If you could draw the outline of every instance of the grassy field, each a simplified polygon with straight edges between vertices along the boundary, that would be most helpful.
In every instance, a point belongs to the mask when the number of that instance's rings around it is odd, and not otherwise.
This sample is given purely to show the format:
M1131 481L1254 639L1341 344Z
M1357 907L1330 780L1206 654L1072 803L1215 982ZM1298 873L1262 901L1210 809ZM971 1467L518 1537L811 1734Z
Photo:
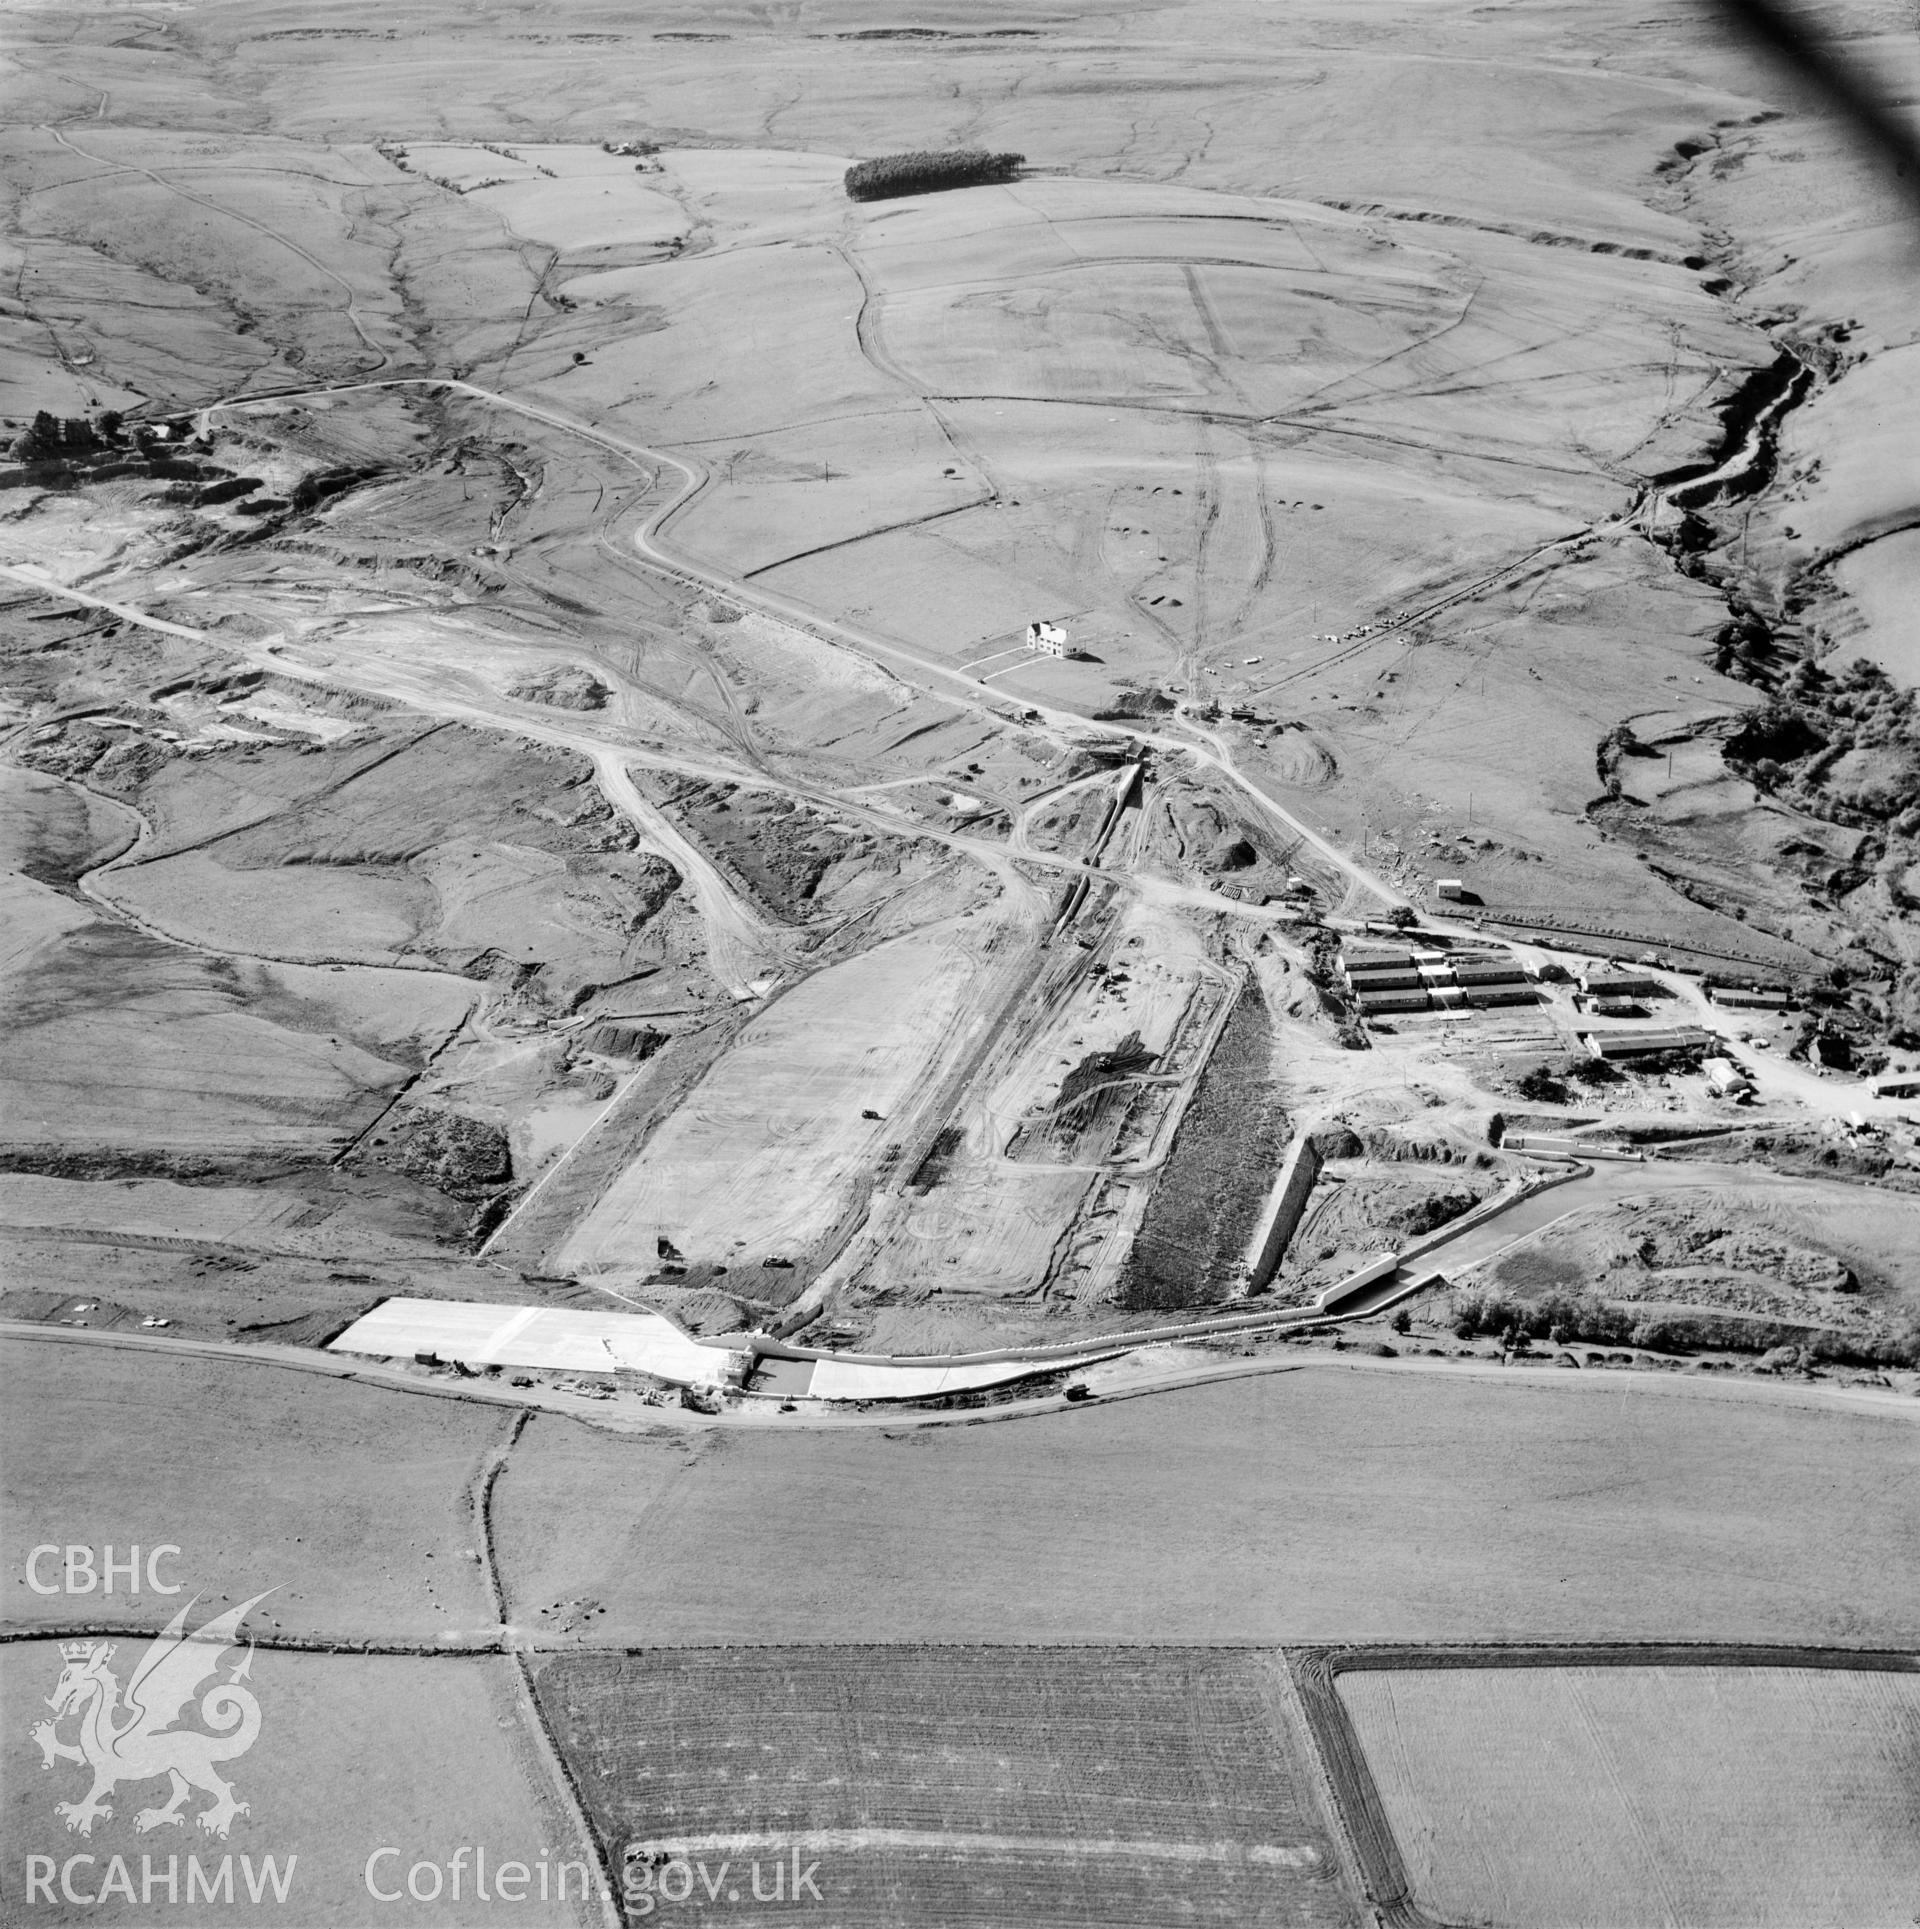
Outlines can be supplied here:
M21 1556L37 1543L180 1547L169 1569L210 1602L274 1588L257 1620L295 1636L439 1638L450 1630L484 1628L496 1621L475 1560L466 1483L503 1426L499 1410L391 1393L245 1360L205 1361L133 1350L11 1340L0 1345L10 1397L0 1405L0 1445L8 1472L7 1535ZM157 1626L152 1594L39 1595L27 1586L22 1557L7 1579L4 1621L27 1629L84 1622L137 1627Z
M515 1275L449 1260L425 1242L371 1241L359 1251L343 1238L323 1253L265 1251L242 1240L235 1244L80 1226L0 1227L0 1318L43 1324L78 1324L91 1330L207 1341L321 1345L382 1297L428 1287L450 1298L471 1291L476 1297L524 1302L526 1291Z
M731 1856L740 1899L725 1920L763 1925L787 1919L793 1905L751 1907L750 1867L758 1857L762 1897L773 1886L772 1865L798 1848L835 1924L961 1926L1284 1923L1314 1929L1358 1922L1281 1673L1266 1656L1163 1649L1150 1652L855 1647L560 1657L538 1664L538 1693L606 1844L650 1843L713 1868Z
M0 1225L28 1228L109 1228L128 1234L193 1241L276 1244L290 1242L309 1209L299 1196L271 1189L188 1186L166 1181L89 1182L11 1173L0 1178Z
M0 904L10 929L4 1140L9 1152L74 1173L183 1170L313 1161L338 1151L382 1109L409 1075L397 1058L457 1026L472 1000L457 983L419 975L345 1004L337 990L318 998L259 963L208 958L112 922L28 877L0 878ZM353 1037L342 1016L372 1033L372 1050Z
M1701 1929L1797 1929L1816 1923L1867 1929L1908 1924L1920 1885L1920 1840L1912 1829L1914 1738L1920 1718L1920 1676L1911 1672L1708 1666L1363 1669L1338 1675L1338 1692L1358 1733L1417 1904L1432 1919L1544 1929L1665 1924Z
M581 1909L579 1869L568 1877L569 1902L558 1903L557 1865L589 1856L559 1812L522 1726L528 1714L510 1663L501 1658L429 1659L255 1652L245 1682L259 1704L258 1739L218 1771L248 1808L218 1840L194 1824L212 1798L192 1793L180 1827L139 1832L135 1815L168 1799L165 1780L123 1781L110 1799L113 1812L80 1838L55 1814L56 1801L79 1801L89 1785L85 1770L66 1761L45 1773L28 1731L62 1672L62 1653L53 1642L23 1642L0 1649L0 1752L6 1764L1 1812L10 1920L53 1923L284 1922L305 1929L353 1929L372 1920L467 1929L478 1919L540 1926L600 1921L598 1902ZM476 1905L469 1855L462 1901L453 1901L446 1868L457 1849L485 1844L490 1870L516 1859L533 1871L526 1900ZM78 1852L96 1859L72 1873L78 1894L108 1893L90 1906L21 1896L26 1857L51 1857L57 1868ZM234 1901L209 1904L191 1893L190 1858L210 1880L230 1855ZM409 1873L421 1861L439 1865L442 1891L437 1901L417 1901L404 1893ZM161 1877L174 1858L177 1900L169 1908L163 1880L140 1907L143 1854ZM145 1643L123 1637L109 1665L123 1689ZM374 1900L367 1887L367 1859L386 1846L400 1851L375 1863L372 1881L395 1901ZM114 1893L111 1857L122 1857L133 1894ZM263 1867L273 1857L286 1893L278 1902ZM549 1898L539 1901L537 1863L549 1862ZM71 1742L77 1725L70 1714L59 1723L60 1738ZM435 1884L423 1871L413 1886L429 1896ZM198 1726L191 1702L184 1726Z
M500 733L421 726L375 711L382 724L329 747L282 745L174 761L157 772L139 798L156 827L151 851L141 863L118 867L102 881L108 898L174 936L269 957L467 965L497 952L536 978L534 994L566 1007L588 986L629 976L641 958L657 955L644 930L679 881L660 859L630 850L635 836L599 793L585 757ZM441 645L458 649L459 675L500 685L551 658L494 649L469 630ZM226 714L182 698L174 708L181 726L203 729ZM429 639L411 635L417 663L433 663ZM636 729L658 721L643 714L622 719Z
M1327 724L1323 821L1390 831L1424 864L1424 831L1494 831L1487 871L1548 856L1522 908L1673 932L1717 928L1584 818L1594 741L1656 685L1733 707L1748 691L1702 672L1725 604L1637 539L1558 556L1424 636L1321 643L1626 505L1636 481L1699 453L1731 374L1777 352L1760 319L1803 309L1876 326L1892 297L1871 239L1801 233L1849 174L1820 127L1759 111L1765 84L1693 14L1658 24L1658 79L1644 70L1645 22L1606 6L1567 20L1515 16L1465 50L1430 8L1389 11L1356 44L1341 8L1318 12L1309 44L1268 12L1210 0L1197 38L1190 13L1130 12L1090 77L1080 36L1109 16L1079 3L1017 30L971 4L935 30L868 29L850 11L712 18L681 5L639 23L602 4L535 33L417 4L389 28L328 22L291 29L250 0L178 42L164 82L130 43L25 32L21 60L48 100L102 125L13 135L28 277L84 303L100 333L82 360L58 352L37 318L0 346L28 406L227 394L240 384L445 370L698 457L712 477L674 531L709 559L950 658L1044 610L1070 616L1101 661L1022 665L998 687L1091 708L1125 677L1163 681L1190 647L1197 677ZM568 461L542 431L538 489L513 511L522 556L485 562L485 585L530 619L547 571L575 605L608 616L635 594L598 492L569 498ZM1877 512L1900 388L1878 350L1807 436L1835 468L1806 519L1829 548ZM976 138L1028 152L1030 177L1007 186L852 207L839 184L848 157L884 150L910 127L929 142ZM1727 234L1768 264L1751 304L1732 301L1707 236ZM637 169L602 143L641 128L662 150ZM482 529L430 560L432 572L473 572ZM84 183L110 167L129 189L104 209ZM458 25L457 74L429 51ZM1849 564L1878 580L1903 550ZM1391 128L1376 111L1385 90L1407 108Z
M1722 1390L1571 1372L1548 1382L1315 1367L1050 1416L926 1432L707 1436L689 1465L687 1447L582 1435L569 1424L534 1420L495 1491L501 1564L515 1616L579 1595L605 1602L601 1637L638 1643L833 1641L1295 1641L1329 1639L1730 1639L1900 1643L1920 1636L1920 1613L1892 1552L1918 1535L1910 1421Z

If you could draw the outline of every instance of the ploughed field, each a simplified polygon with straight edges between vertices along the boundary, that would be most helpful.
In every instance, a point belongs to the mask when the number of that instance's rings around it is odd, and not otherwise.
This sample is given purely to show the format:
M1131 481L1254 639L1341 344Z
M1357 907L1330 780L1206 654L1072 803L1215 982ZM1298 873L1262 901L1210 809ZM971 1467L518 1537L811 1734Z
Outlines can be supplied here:
M1180 1924L1348 1925L1358 1921L1283 1668L1269 1655L1198 1650L1029 1649L851 1645L553 1657L536 1665L537 1697L571 1761L596 1828L633 1889L674 1898L686 1880L734 1891L725 1920L770 1925L792 1915L794 1876L804 1872L838 1925Z

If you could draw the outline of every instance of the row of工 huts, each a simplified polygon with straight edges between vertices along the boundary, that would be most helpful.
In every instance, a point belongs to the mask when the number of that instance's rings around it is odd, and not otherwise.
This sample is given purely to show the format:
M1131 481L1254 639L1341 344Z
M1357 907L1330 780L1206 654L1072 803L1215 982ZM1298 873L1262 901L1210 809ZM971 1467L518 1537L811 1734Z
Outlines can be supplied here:
M1393 1013L1534 1003L1538 996L1524 968L1510 954L1493 951L1467 952L1425 952L1408 949L1356 949L1343 952L1342 971L1354 1006L1363 1019Z

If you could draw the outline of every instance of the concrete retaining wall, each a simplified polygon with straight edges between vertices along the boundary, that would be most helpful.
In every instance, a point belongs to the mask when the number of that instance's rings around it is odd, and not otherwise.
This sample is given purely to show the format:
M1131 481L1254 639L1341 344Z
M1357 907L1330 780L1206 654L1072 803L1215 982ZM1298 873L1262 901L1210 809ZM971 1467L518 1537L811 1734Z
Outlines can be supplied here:
M1250 1243L1246 1265L1249 1288L1258 1291L1270 1281L1300 1220L1306 1204L1322 1168L1322 1160L1310 1137L1303 1134L1296 1142L1283 1167Z

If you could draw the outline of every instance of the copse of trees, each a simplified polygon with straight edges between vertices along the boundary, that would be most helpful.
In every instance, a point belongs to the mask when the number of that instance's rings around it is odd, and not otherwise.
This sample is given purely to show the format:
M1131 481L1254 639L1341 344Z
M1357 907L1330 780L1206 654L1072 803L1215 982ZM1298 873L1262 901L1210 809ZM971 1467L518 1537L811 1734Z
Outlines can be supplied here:
M1453 1330L1461 1340L1486 1335L1512 1343L1544 1339L1557 1346L1578 1342L1615 1347L1630 1346L1658 1352L1684 1352L1699 1349L1758 1352L1789 1346L1801 1349L1808 1360L1865 1367L1910 1366L1920 1362L1920 1322L1874 1333L1847 1334L1783 1322L1719 1316L1711 1313L1651 1314L1585 1294L1552 1293L1522 1300L1488 1288L1454 1295Z
M845 174L844 183L848 197L863 201L1003 182L1016 178L1026 158L1021 154L972 148L938 151L917 151L874 158L854 164Z
M93 453L116 436L123 419L116 410L105 412L95 424L83 418L59 418L41 409L10 446L16 460L34 464L57 462Z
M1541 1065L1531 1068L1515 1081L1515 1089L1519 1096L1532 1102L1565 1104L1571 1095L1566 1086L1548 1066Z
M1799 662L1770 700L1747 714L1722 747L1727 764L1762 788L1819 817L1876 830L1920 805L1920 701L1873 662L1858 658L1831 674L1809 661Z

